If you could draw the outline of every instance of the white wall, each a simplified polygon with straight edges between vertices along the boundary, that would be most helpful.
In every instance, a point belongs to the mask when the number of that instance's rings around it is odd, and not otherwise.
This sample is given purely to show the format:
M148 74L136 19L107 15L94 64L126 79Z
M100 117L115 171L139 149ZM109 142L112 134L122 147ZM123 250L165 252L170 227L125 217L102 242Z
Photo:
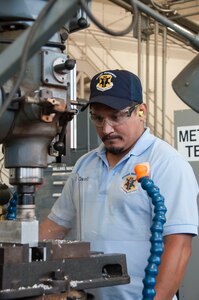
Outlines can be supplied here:
M91 21L90 23L90 27L85 30L79 31L70 35L67 43L69 51L76 59L87 59L91 60L98 71L109 69L120 68L130 70L138 74L138 40L133 37L133 31L124 37L116 37L109 35L96 27ZM177 96L172 89L171 82L179 73L192 59L197 53L196 51L174 38L168 35L167 38L166 80L165 84L166 100L166 114L172 121L173 119L174 111L188 108ZM107 27L115 31L121 30L125 28L130 24L132 16L129 12L115 4L108 1L104 1L92 1L91 6L91 10L97 20ZM158 41L158 101L161 102L162 94L162 40L159 34ZM151 33L150 40L150 86L151 96L153 99L154 89L154 74L153 70L154 62L154 37ZM145 42L143 42L141 51L143 55L142 59L141 76L144 92L145 90L146 59L145 56ZM154 30L149 26L147 21L142 20L141 24L146 31ZM150 25L151 27L151 21L149 21ZM159 30L161 27L159 24Z
M92 25L88 30L80 31L71 35L68 41L68 48L69 52L77 61L77 71L78 69L78 59L89 61L96 69L96 73L106 69L113 69L117 68L122 69L126 69L135 73L138 74L138 41L130 35L123 37L113 37L106 34ZM150 98L154 100L154 94L155 82L157 87L157 101L158 107L162 108L162 94L164 90L166 102L165 109L167 131L172 133L172 136L171 140L168 133L167 141L173 144L173 128L171 128L174 117L174 111L189 108L178 97L172 89L172 81L197 54L195 50L177 41L171 41L170 36L167 43L166 68L166 81L162 84L162 65L163 67L162 52L163 48L161 38L159 36L158 47L157 70L158 75L156 82L154 78L154 40L152 36L150 43L149 85L150 91ZM141 48L141 72L140 76L143 86L143 92L145 96L146 90L146 44L143 40ZM162 127L162 113L160 109L158 112L158 131L161 135ZM154 106L151 101L149 108L149 111L153 114ZM86 74L86 67L84 71Z

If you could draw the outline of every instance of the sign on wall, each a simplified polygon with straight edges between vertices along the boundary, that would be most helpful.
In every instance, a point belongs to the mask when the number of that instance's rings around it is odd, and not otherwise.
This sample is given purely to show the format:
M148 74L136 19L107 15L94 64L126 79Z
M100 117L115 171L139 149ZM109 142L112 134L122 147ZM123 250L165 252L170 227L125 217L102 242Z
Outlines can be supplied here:
M195 125L193 126L183 126L177 127L177 150L189 161L199 161L199 125Z

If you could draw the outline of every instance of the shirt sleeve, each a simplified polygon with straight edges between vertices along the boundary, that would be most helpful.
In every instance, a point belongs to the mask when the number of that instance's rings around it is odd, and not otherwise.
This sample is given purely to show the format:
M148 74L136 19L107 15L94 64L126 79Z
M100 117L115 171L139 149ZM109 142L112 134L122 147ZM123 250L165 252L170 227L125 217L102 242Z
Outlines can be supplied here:
M198 211L197 202L198 188L198 184L191 166L185 159L180 156L173 156L173 159L165 159L153 172L152 179L156 185L160 188L160 194L164 197L165 201L165 205L167 209L166 216L166 222L164 228L164 235L174 234L181 233L187 233L195 235L199 234L198 233Z
M58 198L52 208L50 213L48 216L49 220L50 219L59 225L60 225L66 228L72 228L74 221L75 223L76 216L79 206L78 207L79 201L78 174L76 173L71 173L65 184L60 197Z

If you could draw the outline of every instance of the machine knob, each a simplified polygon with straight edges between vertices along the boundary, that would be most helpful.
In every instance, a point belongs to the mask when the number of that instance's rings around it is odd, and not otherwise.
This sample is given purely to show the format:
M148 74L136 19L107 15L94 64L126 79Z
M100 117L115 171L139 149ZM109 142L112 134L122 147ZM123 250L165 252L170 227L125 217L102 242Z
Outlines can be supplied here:
M55 143L53 147L54 147L55 150L60 152L61 153L62 153L65 147L63 142L59 141Z

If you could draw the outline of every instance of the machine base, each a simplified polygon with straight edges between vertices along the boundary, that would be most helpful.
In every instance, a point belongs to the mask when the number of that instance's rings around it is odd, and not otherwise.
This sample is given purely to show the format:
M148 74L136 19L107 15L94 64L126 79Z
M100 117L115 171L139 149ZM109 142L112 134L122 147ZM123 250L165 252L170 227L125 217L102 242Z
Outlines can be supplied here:
M98 252L90 252L90 243L75 241L63 241L57 240L53 241L40 242L37 247L30 248L29 245L11 244L1 244L0 251L0 299L16 299L33 297L68 292L72 290L81 290L129 283L130 279L127 273L126 258L124 254L105 254Z

